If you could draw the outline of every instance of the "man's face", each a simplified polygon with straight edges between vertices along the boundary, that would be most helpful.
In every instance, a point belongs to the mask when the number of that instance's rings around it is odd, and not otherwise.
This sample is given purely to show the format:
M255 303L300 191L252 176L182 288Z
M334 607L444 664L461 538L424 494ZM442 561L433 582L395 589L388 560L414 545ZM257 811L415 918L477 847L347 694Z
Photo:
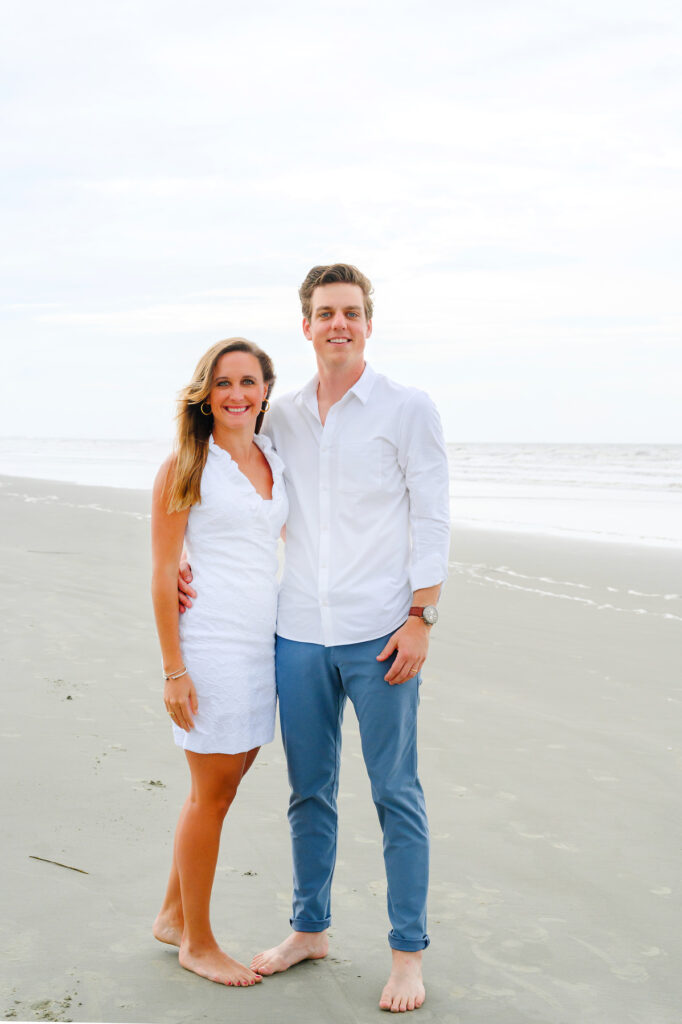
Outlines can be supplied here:
M366 319L363 292L359 285L344 283L333 283L316 287L312 295L310 320L303 318L303 330L306 337L312 341L319 365L331 371L340 369L361 371L364 366L364 356L365 340L371 336L372 323Z

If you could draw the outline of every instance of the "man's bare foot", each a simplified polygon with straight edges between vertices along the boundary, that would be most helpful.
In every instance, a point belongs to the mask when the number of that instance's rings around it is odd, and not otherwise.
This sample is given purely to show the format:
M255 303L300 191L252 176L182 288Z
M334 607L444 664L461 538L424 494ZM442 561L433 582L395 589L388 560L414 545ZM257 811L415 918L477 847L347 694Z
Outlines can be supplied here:
M409 1011L419 1008L423 1003L426 995L422 975L422 952L409 952L397 950L392 950L393 961L391 974L381 996L379 1004L380 1008L394 1012L402 1012Z
M161 942L180 947L183 933L183 922L174 917L164 914L162 910L157 917L153 925L153 934L155 938Z
M186 943L180 947L179 962L182 967L216 983L232 986L250 986L262 980L260 976L249 968L230 957L216 945L202 949L190 949Z
M254 956L251 965L252 969L262 975L269 975L285 971L295 964L307 959L317 959L325 957L328 951L328 940L326 931L318 932L300 932L294 931L279 945Z

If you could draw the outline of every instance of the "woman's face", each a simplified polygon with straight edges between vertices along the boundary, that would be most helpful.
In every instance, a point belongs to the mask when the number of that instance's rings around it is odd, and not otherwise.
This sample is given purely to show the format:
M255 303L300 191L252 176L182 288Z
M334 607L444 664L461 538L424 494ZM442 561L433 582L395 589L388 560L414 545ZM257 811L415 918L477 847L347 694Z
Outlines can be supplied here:
M210 404L214 419L214 430L246 431L252 433L255 429L255 422L267 393L267 389L258 359L250 353L236 351L223 354L215 365L212 388L206 401Z

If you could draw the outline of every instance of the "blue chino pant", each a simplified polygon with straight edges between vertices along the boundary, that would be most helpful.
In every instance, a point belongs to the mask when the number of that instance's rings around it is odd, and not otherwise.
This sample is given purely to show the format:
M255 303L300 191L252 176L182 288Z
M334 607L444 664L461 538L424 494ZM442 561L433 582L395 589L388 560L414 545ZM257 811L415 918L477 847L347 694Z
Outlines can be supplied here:
M359 723L362 750L383 835L391 948L416 952L430 944L426 929L426 909L429 862L429 835L423 791L417 773L417 709L419 701L419 676L393 687L383 680L393 659L377 663L376 658L392 634L373 641L330 647L276 638L276 669L281 728L287 761L291 793L288 813L292 840L294 883L292 929L314 932L328 928L331 921L331 886L337 847L337 808L343 712L347 696L353 703Z

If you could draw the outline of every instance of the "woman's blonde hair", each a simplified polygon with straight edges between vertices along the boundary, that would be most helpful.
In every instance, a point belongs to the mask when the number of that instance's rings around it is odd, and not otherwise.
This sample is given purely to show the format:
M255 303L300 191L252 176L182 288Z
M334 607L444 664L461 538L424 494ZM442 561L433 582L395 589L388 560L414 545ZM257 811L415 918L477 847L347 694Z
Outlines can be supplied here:
M177 422L174 468L174 476L169 488L168 512L173 512L182 510L200 502L200 483L208 452L208 441L213 429L213 413L207 415L202 412L202 405L212 389L214 372L218 361L224 354L232 352L244 352L252 355L259 361L264 381L268 385L266 398L269 398L276 379L271 359L263 350L247 339L236 337L216 343L200 359L189 384L179 393L176 418ZM255 432L259 433L264 417L262 410L256 419Z

